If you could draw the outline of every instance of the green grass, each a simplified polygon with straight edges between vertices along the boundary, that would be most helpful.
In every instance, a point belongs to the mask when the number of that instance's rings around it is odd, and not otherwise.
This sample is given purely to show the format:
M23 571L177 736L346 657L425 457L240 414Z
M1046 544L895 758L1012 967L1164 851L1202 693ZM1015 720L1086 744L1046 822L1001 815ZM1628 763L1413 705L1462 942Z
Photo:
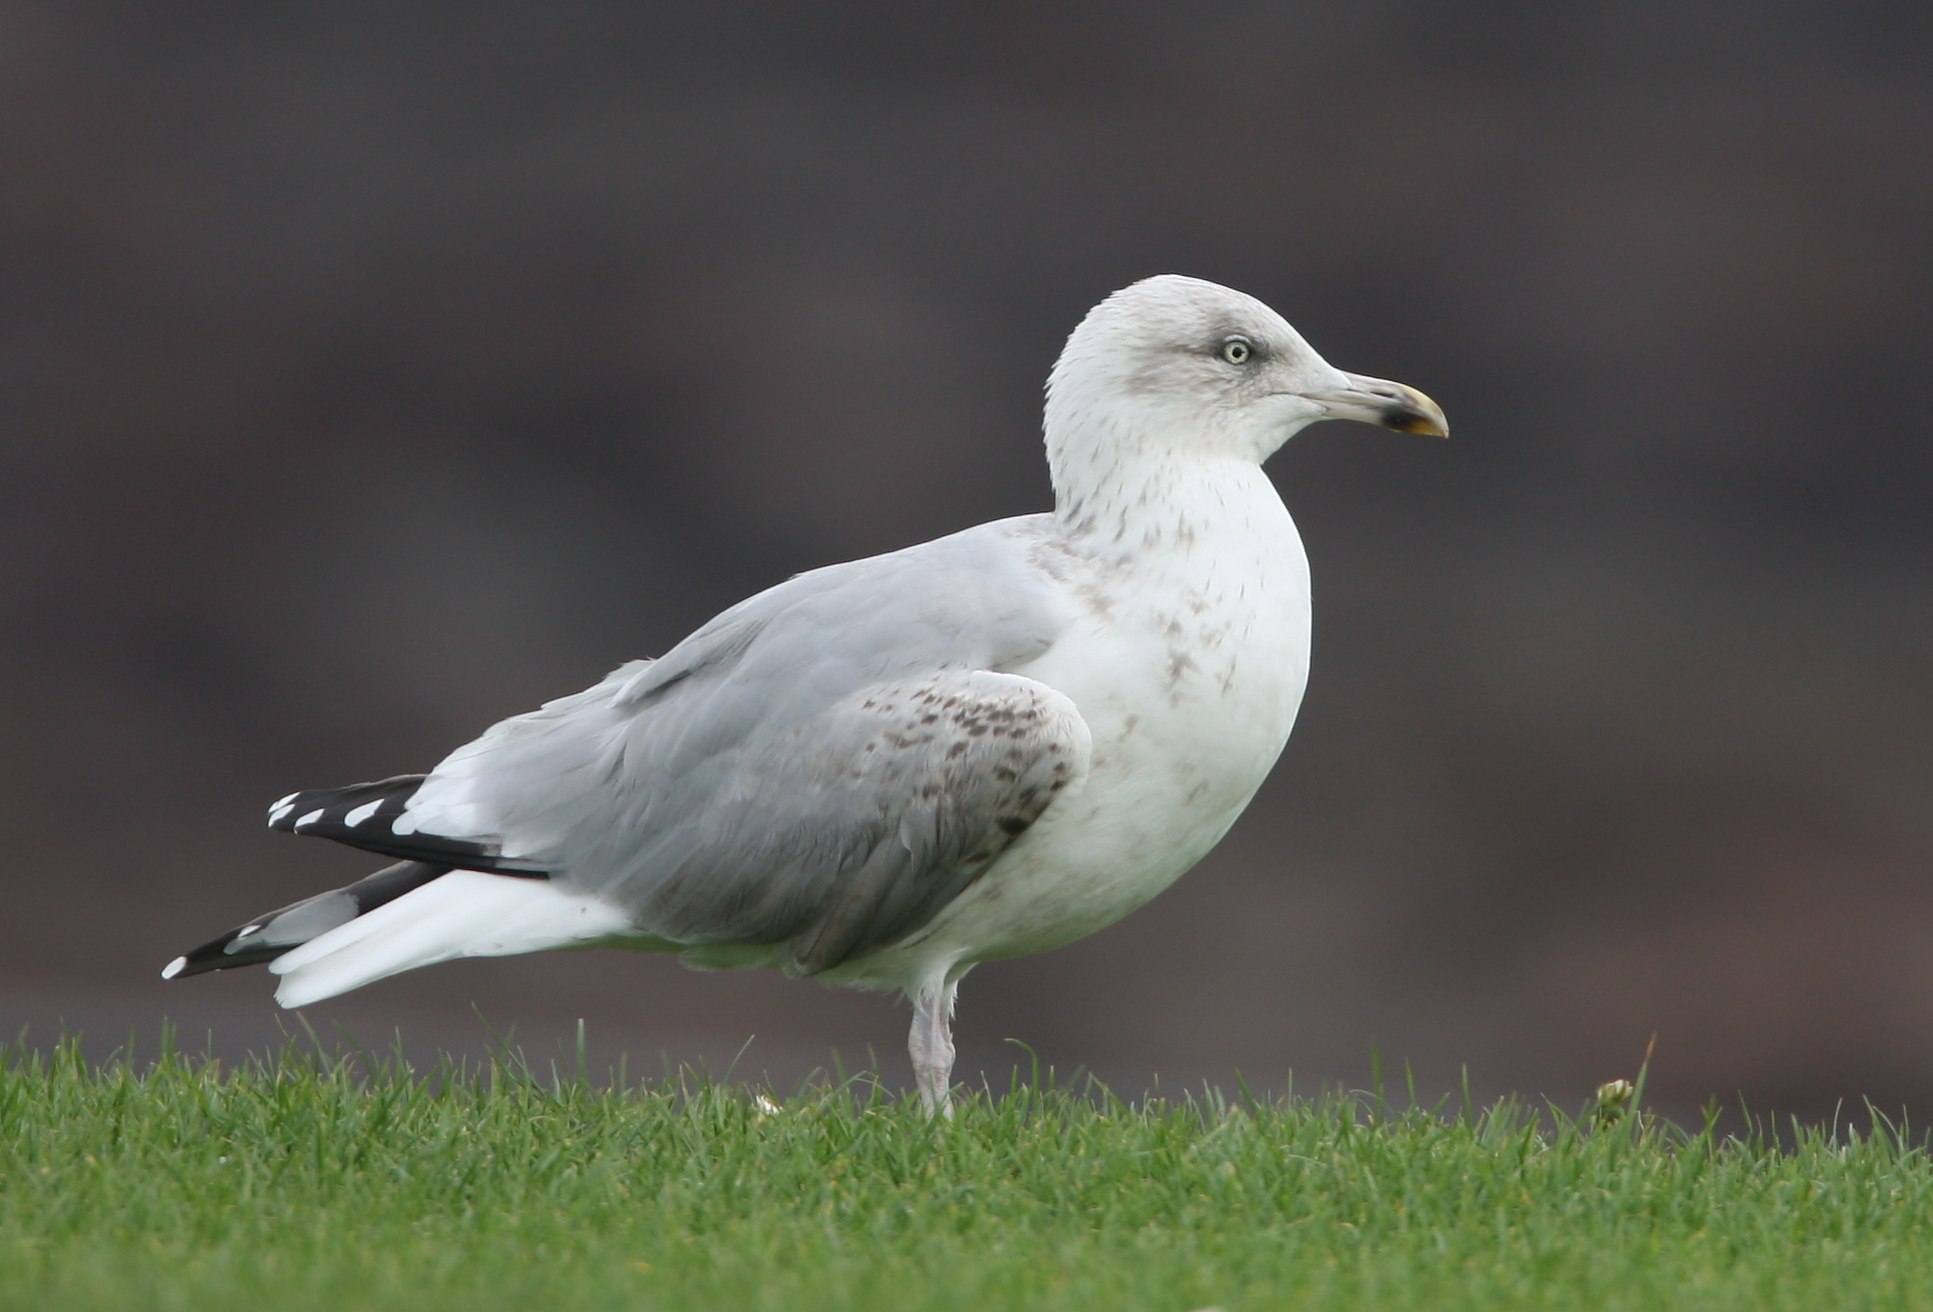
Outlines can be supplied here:
M320 1061L294 1052L238 1071L179 1055L90 1067L70 1045L48 1059L0 1047L0 1307L76 1309L647 1308L769 1309L1244 1308L1841 1308L1933 1306L1933 1165L1907 1133L1787 1132L1784 1144L1678 1130L1639 1113L1601 1125L1521 1108L1394 1110L1365 1095L1253 1104L1211 1096L1139 1105L1026 1089L968 1100L949 1124L859 1083L804 1092L767 1112L748 1090L685 1080L609 1089L508 1061L414 1073L395 1062Z

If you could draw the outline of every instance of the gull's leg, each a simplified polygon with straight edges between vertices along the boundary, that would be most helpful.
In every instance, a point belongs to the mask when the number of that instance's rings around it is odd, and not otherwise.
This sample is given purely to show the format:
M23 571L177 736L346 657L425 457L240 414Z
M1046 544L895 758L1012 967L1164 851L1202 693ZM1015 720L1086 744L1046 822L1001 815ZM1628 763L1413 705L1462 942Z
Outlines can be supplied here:
M913 995L914 1013L909 1042L909 1050L923 1107L929 1115L952 1116L949 1097L950 1077L955 1051L949 1030L957 984L949 981L934 981L919 988Z

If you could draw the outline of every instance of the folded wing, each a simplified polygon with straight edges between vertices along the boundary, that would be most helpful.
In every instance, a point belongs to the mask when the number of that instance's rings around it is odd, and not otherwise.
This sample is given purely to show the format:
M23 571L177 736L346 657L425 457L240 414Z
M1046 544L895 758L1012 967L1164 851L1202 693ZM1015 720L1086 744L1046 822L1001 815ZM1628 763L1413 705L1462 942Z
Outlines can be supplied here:
M725 613L659 661L627 664L590 689L502 723L448 757L426 776L283 800L276 823L376 850L489 873L548 876L504 901L506 916L558 897L596 914L569 916L571 936L550 944L482 928L450 904L472 881L443 878L392 901L367 925L343 925L275 963L287 975L332 960L330 993L433 960L562 945L618 925L641 945L675 950L760 944L785 969L811 975L912 934L969 885L1086 776L1092 741L1077 708L1062 693L1006 669L1047 650L1065 619L1058 595L1024 565L1024 520L972 531L907 552L804 575ZM450 934L418 931L416 916L446 923ZM919 590L901 573L917 552Z

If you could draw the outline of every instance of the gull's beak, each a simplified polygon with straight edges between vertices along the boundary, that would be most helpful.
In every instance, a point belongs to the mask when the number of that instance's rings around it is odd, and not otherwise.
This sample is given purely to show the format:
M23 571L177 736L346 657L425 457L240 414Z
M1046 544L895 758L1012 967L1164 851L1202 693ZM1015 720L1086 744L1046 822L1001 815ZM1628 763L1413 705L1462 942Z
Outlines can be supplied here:
M1447 420L1441 408L1425 394L1404 384L1360 375L1344 374L1342 388L1304 393L1305 398L1319 405L1329 417L1374 423L1394 430L1420 435L1448 437Z

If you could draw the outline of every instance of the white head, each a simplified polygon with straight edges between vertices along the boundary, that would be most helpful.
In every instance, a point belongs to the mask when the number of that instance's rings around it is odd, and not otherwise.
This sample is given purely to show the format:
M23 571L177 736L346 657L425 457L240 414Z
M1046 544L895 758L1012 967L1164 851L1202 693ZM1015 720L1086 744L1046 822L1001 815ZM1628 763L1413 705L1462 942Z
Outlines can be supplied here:
M1199 458L1260 463L1307 423L1330 417L1361 420L1408 432L1447 436L1446 420L1434 401L1404 385L1341 371L1328 364L1283 318L1255 298L1209 282L1177 275L1160 275L1135 283L1096 305L1071 335L1048 381L1044 431L1057 494L1091 483L1117 466L1140 463L1163 465Z

